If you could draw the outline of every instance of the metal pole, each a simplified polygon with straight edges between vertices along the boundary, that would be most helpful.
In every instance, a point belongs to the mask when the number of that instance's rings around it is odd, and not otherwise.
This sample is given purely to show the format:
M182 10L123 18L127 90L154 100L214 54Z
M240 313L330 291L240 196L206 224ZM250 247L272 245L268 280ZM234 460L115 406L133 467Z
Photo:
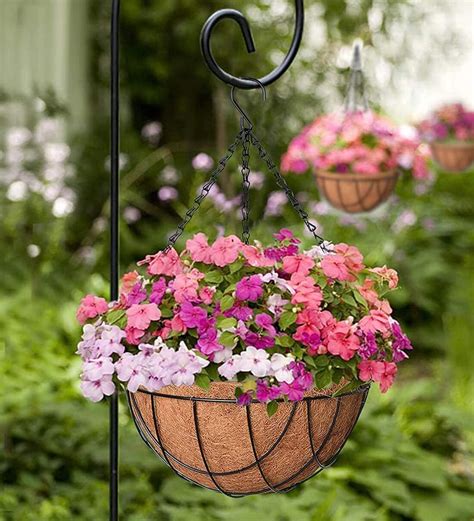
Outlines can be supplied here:
M120 0L112 0L111 32L110 39L111 63L111 115L110 138L110 262L110 300L117 300L119 291L119 158L120 151L119 98L119 32ZM110 437L109 454L109 507L110 521L118 521L118 497L119 493L118 484L119 428L118 424L119 402L118 390L110 397L109 408L109 433Z

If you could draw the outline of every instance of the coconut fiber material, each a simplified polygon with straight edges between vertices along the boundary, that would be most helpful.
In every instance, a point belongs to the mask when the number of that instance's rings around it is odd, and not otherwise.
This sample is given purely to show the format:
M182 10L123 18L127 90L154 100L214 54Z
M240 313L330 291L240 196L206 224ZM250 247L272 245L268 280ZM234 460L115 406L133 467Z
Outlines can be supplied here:
M316 172L316 180L319 191L333 207L343 210L349 213L356 213L369 211L375 208L385 201L392 194L397 182L398 174L396 171L383 172L373 175L366 175L350 173L341 173L325 172Z
M446 170L450 172L461 172L469 168L474 162L474 143L470 142L438 143L431 143L431 149L434 159Z
M276 413L269 418L265 404L256 402L244 407L237 405L234 398L235 382L212 383L207 391L195 386L169 386L156 393L140 390L136 394L128 393L130 408L138 430L147 445L180 476L196 484L233 496L286 491L314 475L333 462L342 448L356 423L368 393L368 387L364 386L353 392L336 397L328 396L335 392L335 388L307 393L302 401L293 403L281 402Z

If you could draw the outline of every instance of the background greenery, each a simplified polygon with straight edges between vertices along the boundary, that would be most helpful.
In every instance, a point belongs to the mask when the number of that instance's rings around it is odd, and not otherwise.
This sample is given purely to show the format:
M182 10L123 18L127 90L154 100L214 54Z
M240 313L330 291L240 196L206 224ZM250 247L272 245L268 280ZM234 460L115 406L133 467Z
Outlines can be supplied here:
M399 383L384 397L373 388L360 421L336 465L290 494L233 500L188 485L172 475L145 447L132 426L125 403L121 408L121 507L123 519L177 521L287 520L330 521L472 521L474 509L474 439L472 330L474 325L474 172L452 175L433 168L433 179L425 185L402 179L390 204L372 214L354 217L335 212L319 199L311 176L287 178L327 239L356 243L372 264L388 264L400 271L401 287L391 302L417 348L410 362L402 367ZM0 519L6 521L50 521L107 519L107 406L86 403L78 391L79 363L74 353L80 331L74 320L75 305L86 290L107 296L108 131L107 82L107 46L108 2L92 2L91 6L90 103L94 116L85 134L70 134L70 111L52 91L38 91L34 97L20 99L7 92L2 98L0 172L0 319L3 383L1 409L4 449L1 462L5 485L0 493ZM219 7L242 7L238 2L183 0L124 0L123 9L122 250L122 269L162 246L209 173L194 171L190 159L203 150L217 160L239 125L227 99L228 92L203 67L196 42L204 19ZM315 53L309 37L295 65L282 81L269 89L269 99L263 107L255 93L241 96L257 123L259 134L277 160L296 131L318 114L341 103L348 66L335 61L339 48L357 37L363 38L368 54L389 48L383 58L400 70L413 55L412 39L428 17L438 13L436 4L386 0L357 2L328 1L308 3L308 20L317 19L324 39ZM231 23L220 26L215 42L222 65L238 74L259 76L277 63L290 42L291 10L275 8L277 3L260 0L247 5L260 57L246 56L238 29ZM311 245L292 209L282 204L282 197L261 163L252 157L256 186L251 192L253 235L264 240L280 227L291 227ZM204 229L212 236L223 228L239 233L237 157L222 178L220 193L206 202L188 231ZM433 42L449 57L457 38L448 29ZM402 20L412 28L409 37L391 44L394 28ZM372 104L378 106L385 92L371 89ZM376 7L384 13L380 24L369 23ZM429 53L416 55L417 63L429 68ZM24 115L20 123L10 115L20 106Z

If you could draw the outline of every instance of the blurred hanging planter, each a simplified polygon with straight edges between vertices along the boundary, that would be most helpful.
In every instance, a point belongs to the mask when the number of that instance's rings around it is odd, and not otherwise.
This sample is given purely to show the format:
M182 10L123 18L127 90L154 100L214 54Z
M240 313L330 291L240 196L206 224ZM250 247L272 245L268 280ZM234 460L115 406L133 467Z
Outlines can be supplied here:
M466 110L462 104L450 104L442 107L433 113L431 117L423 121L419 125L419 130L423 138L430 143L430 147L434 158L443 169L449 172L462 172L469 169L474 163L474 112Z
M268 492L286 492L333 463L347 440L363 408L371 381L378 383L383 393L392 385L399 364L413 347L394 319L385 293L397 287L397 273L386 267L367 269L357 248L343 244L332 245L323 240L255 134L253 124L235 98L235 88L260 88L265 96L265 85L271 84L289 67L301 40L303 24L303 1L296 0L297 20L294 39L285 62L262 80L237 78L222 71L213 58L210 47L211 29L223 18L232 18L240 24L249 50L254 47L247 20L237 10L220 10L207 21L201 37L202 51L213 73L232 85L231 100L241 116L239 132L163 250L138 262L139 269L123 275L121 287L110 302L91 294L83 298L76 315L85 328L77 350L83 361L81 388L85 396L94 401L115 394L118 384L126 387L131 412L140 435L150 448L182 478L233 497ZM317 243L310 249L302 252L299 241L287 228L276 233L274 242L266 247L257 241L249 245L250 227L250 152L255 152L268 168ZM234 235L222 236L210 243L204 232L193 235L180 253L173 247L237 149L241 148L242 202L242 240ZM116 171L118 175L118 148L114 148ZM118 221L112 221L112 230L118 231Z
M344 113L333 113L318 118L293 139L282 159L282 172L304 173L308 170L313 170L319 191L332 206L349 213L355 213L371 211L387 200L393 192L400 174L407 173L418 179L424 179L428 177L426 154L414 135L404 133L387 119L368 110L363 85L359 46L355 45L351 76ZM363 104L357 105L356 94L359 89Z

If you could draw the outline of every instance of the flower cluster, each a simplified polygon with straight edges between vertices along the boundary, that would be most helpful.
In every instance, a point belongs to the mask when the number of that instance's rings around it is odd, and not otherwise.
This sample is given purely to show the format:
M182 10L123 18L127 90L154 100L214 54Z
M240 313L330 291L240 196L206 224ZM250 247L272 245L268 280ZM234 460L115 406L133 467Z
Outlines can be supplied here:
M85 328L77 350L83 361L81 389L89 399L96 401L113 392L117 383L122 382L132 393L141 388L156 391L167 385L198 385L207 387L211 381L235 381L237 401L243 405L254 399L269 404L281 399L301 400L306 392L314 388L353 389L365 382L377 382L383 392L390 388L397 371L397 364L407 358L412 346L398 324L391 316L391 308L384 295L398 287L397 272L386 267L366 268L362 255L355 246L325 243L304 252L290 230L283 229L275 235L275 242L266 248L257 242L248 246L235 236L220 237L211 244L203 232L188 240L182 254L171 248L146 257L139 265L146 268L146 274L133 271L123 275L119 300L110 303L91 294L84 297L77 312L77 319Z
M460 103L444 105L437 110L427 119L421 122L418 127L423 138L428 141L445 141L449 140L466 141L474 141L474 111L469 111Z
M410 172L417 179L424 179L428 177L427 160L427 153L416 137L416 132L397 128L388 120L372 112L357 112L345 114L328 114L318 118L293 139L282 159L281 171L301 174L309 170L342 173L355 173L369 176L383 172L398 169Z

